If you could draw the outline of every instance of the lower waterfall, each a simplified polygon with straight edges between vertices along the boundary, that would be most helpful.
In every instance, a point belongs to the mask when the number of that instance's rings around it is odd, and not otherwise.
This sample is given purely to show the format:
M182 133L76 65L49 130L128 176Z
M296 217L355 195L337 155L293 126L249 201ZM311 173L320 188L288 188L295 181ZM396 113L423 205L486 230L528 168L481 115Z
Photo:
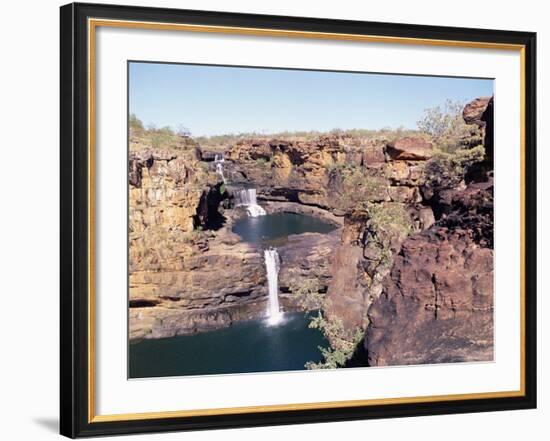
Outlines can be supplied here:
M269 294L267 311L268 321L269 325L277 325L282 319L283 315L279 308L278 287L278 277L280 266L280 261L278 253L275 248L270 248L265 250L264 251L264 256L268 282L268 290Z

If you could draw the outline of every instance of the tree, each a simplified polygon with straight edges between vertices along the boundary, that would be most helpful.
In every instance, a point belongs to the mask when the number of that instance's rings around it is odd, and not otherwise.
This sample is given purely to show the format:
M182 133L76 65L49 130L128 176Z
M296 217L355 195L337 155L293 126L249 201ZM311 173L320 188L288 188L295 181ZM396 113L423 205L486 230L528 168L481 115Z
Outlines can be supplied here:
M452 153L459 148L464 147L471 147L480 144L482 140L481 132L479 128L465 123L462 116L462 111L465 104L458 101L448 100L441 106L437 106L430 108L424 110L424 115L417 123L419 130L431 136L435 144L435 147L444 152Z

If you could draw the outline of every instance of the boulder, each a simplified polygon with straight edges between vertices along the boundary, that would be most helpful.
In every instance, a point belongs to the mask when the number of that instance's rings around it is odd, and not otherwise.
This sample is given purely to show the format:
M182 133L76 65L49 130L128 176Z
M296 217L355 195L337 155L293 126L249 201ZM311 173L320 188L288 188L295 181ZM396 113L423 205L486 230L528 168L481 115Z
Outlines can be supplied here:
M430 207L424 207L419 210L418 218L419 216L420 225L421 229L425 230L429 228L435 223L435 219L433 211Z
M386 145L386 154L390 160L404 160L415 161L426 160L432 157L433 153L433 148L431 143L422 138L416 137L404 137Z
M462 115L464 120L467 124L475 124L481 127L485 127L486 123L482 118L485 111L490 101L492 101L492 97L481 97L477 98L470 102L464 107Z

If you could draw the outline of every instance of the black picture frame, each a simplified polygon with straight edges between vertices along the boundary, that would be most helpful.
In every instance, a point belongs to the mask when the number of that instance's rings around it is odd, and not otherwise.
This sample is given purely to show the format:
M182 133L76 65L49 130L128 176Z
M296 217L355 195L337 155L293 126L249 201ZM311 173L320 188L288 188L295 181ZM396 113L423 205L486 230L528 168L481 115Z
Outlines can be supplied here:
M289 424L473 412L535 408L536 404L536 80L536 33L524 32L338 20L228 13L187 10L73 3L60 8L60 108L60 236L60 433L68 437L91 436ZM88 76L87 22L89 18L238 27L358 35L370 35L446 41L476 42L521 45L524 52L525 145L524 196L524 289L525 293L524 342L524 394L519 396L374 405L317 409L306 409L202 416L166 417L144 419L94 420L89 404L89 303L88 280L91 276L88 259L89 227Z

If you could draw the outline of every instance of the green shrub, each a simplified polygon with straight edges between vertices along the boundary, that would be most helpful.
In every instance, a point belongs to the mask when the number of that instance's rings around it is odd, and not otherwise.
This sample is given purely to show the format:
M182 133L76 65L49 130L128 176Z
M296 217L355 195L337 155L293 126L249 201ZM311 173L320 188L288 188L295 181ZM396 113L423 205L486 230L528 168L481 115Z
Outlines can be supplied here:
M339 195L340 208L349 211L364 211L370 201L383 201L388 199L388 182L385 176L373 174L367 169L363 167L346 164L346 165L337 168L335 172L340 174L342 181L342 188Z
M351 359L356 350L358 345L362 342L364 334L364 330L357 328L353 333L353 339L348 338L341 320L336 318L327 319L320 310L317 316L312 319L308 327L320 330L331 344L329 348L319 347L323 357L322 361L318 363L312 362L307 362L304 366L308 369L333 369L341 367L345 367L346 363Z
M483 161L485 156L485 150L482 144L470 149L459 149L452 153L440 152L436 153L426 164L423 171L424 179L424 183L433 187L441 187L450 188L455 186L463 181L465 172L467 168L475 163Z
M368 205L368 212L370 225L371 229L378 230L378 231L384 229L389 226L394 226L407 233L411 231L412 227L411 217L402 203L394 202L387 202L385 203L372 203Z
M317 279L307 279L294 282L290 288L300 308L305 311L317 311L317 314L312 317L309 324L310 328L319 330L330 343L330 347L319 347L323 358L321 362L309 362L304 365L308 369L330 369L345 366L354 354L358 344L362 341L364 332L360 327L351 332L346 332L342 320L335 317L327 318L324 311L326 307L326 298L325 294L320 292L321 287Z
M265 166L267 165L269 161L265 158L261 157L256 159L256 164L259 166Z

